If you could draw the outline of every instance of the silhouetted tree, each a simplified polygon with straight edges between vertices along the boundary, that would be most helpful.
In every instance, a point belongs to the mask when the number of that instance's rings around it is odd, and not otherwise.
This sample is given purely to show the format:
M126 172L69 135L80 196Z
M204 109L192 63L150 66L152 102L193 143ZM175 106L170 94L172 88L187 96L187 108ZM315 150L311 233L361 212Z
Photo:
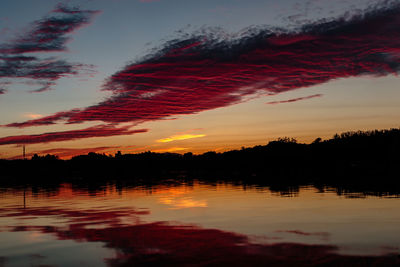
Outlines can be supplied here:
M312 143L313 144L317 144L321 142L323 140L319 137L315 139Z

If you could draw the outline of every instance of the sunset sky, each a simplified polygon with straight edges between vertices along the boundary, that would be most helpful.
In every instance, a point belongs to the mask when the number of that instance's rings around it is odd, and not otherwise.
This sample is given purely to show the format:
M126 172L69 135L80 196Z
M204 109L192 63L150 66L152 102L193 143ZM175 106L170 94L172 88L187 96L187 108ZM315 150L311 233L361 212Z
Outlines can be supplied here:
M150 150L155 152L200 153L212 150L220 152L245 146L263 145L279 137L292 137L302 142L310 142L318 137L327 138L344 131L396 128L400 126L400 95L398 74L400 70L400 1L388 0L193 0L91 0L84 1L20 0L2 0L0 14L0 158L20 157L25 143L28 155L49 153L65 158L90 152L107 153L136 153Z

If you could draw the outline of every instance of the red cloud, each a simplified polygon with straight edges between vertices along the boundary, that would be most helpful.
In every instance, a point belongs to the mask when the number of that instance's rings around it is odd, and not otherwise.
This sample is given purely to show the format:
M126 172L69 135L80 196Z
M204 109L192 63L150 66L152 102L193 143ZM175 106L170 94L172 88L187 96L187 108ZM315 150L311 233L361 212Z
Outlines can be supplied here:
M59 120L67 116L68 116L74 112L79 112L79 110L70 110L72 111L64 112L59 112L54 114L50 116L43 117L39 119L30 120L26 122L20 123L12 123L5 126L9 127L18 127L20 128L33 126L48 125L55 124L55 121Z
M122 135L129 135L131 134L147 132L149 130L145 129L129 130L130 126L126 127L116 128L112 126L105 125L101 125L84 129L67 131L61 132L53 132L34 135L28 135L12 136L0 138L0 145L17 144L32 144L43 143L72 140L84 138L99 137L104 137Z
M364 14L360 14L350 19L340 18L330 21L321 21L303 26L295 31L254 27L235 37L227 38L225 33L214 32L195 34L167 42L158 52L147 56L144 60L126 66L120 71L111 76L104 85L104 89L114 92L112 97L98 104L83 109L67 111L37 120L6 125L13 127L23 127L48 124L61 120L71 123L78 123L86 121L101 121L109 123L138 122L163 119L171 116L197 113L203 111L227 106L242 102L250 95L257 93L267 94L283 92L316 85L335 79L365 75L382 76L398 72L400 68L400 4L388 4L387 7L372 7Z
M288 103L295 102L308 99L319 97L321 97L324 95L320 94L314 94L316 95L305 96L307 97L302 97L286 100L280 101L276 101L268 102L265 104L275 104Z

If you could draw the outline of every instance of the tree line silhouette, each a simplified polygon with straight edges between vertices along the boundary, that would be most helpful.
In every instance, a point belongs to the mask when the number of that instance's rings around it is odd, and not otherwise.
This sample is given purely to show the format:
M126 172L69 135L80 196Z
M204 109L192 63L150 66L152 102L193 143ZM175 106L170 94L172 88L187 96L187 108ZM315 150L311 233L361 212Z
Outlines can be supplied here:
M309 144L298 143L295 139L286 137L275 140L263 145L218 153L212 151L197 155L190 153L183 154L146 152L135 154L123 154L119 151L114 155L108 155L90 152L86 155L76 156L69 160L61 160L52 154L43 156L35 155L29 160L0 160L0 168L2 172L2 180L16 180L32 182L43 181L49 182L54 181L79 179L91 182L113 180L134 180L185 179L226 180L232 181L239 180L246 183L259 184L266 184L278 187L290 185L313 184L328 184L338 186L345 184L355 188L375 190L381 186L393 189L400 188L399 170L400 162L400 128L386 130L360 131L337 134L331 139L325 140L318 138Z

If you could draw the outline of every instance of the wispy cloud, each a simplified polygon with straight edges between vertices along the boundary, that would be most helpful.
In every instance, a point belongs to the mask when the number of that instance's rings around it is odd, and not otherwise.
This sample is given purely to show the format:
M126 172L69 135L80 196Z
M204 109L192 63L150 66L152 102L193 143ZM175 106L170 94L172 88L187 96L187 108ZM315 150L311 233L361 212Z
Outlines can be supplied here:
M246 101L253 94L273 94L321 84L335 79L367 75L380 76L399 73L400 67L399 55L400 45L400 3L387 1L380 5L372 6L365 12L360 12L352 17L343 16L329 21L324 20L302 26L295 30L280 29L264 27L251 27L235 35L215 30L205 30L191 34L186 34L163 44L157 52L147 55L144 59L126 66L120 71L111 76L104 84L104 89L113 92L112 97L90 107L62 112L46 117L21 123L12 123L7 126L23 127L55 123L60 120L69 123L79 123L87 121L101 121L109 123L138 122L165 119L172 116L194 114L199 112L228 106Z
M321 97L324 95L320 94L314 94L316 95L312 95L304 97L295 98L287 100L275 101L268 102L265 104L272 104L270 105L285 103L297 102L298 101L305 100L313 98Z
M68 7L64 5L58 5L56 9L49 15L32 23L29 30L8 43L0 44L0 78L19 79L17 78L29 79L33 79L42 86L38 89L31 92L43 92L49 90L54 85L54 81L62 77L91 71L93 66L85 64L71 63L54 57L40 58L36 56L26 56L25 53L43 53L67 51L66 44L71 38L69 35L79 28L90 23L94 15L100 11L82 10L76 7Z
M5 94L7 91L7 87L12 83L9 81L0 81L0 95L3 94Z
M55 124L55 122L69 115L73 112L79 112L79 110L70 110L72 111L64 112L59 112L49 116L46 116L42 118L30 120L22 123L12 123L4 126L11 127L17 127L21 128L26 127L37 126L50 125Z
M0 138L0 145L19 144L29 144L46 143L62 141L66 141L80 139L84 138L101 137L105 137L123 135L130 135L138 133L143 133L148 131L147 129L143 129L129 130L130 126L117 128L113 126L105 125L100 125L84 129L74 130L59 132L52 132L34 135L26 135L12 136Z
M306 232L298 230L278 230L277 233L285 233L298 235L303 236L313 236L320 237L322 240L327 241L329 240L330 236L331 235L327 232Z
M37 52L52 52L65 51L66 47L65 45L70 38L66 36L68 34L85 25L90 23L93 16L100 11L85 10L81 10L77 7L70 7L60 4L53 11L51 15L32 23L29 30L19 37L7 44L0 45L0 53L9 54L17 54Z
M37 84L42 86L41 87L37 89L31 90L28 92L35 93L39 93L47 91L52 90L52 89L55 84L55 82L48 81L46 82L41 82Z

